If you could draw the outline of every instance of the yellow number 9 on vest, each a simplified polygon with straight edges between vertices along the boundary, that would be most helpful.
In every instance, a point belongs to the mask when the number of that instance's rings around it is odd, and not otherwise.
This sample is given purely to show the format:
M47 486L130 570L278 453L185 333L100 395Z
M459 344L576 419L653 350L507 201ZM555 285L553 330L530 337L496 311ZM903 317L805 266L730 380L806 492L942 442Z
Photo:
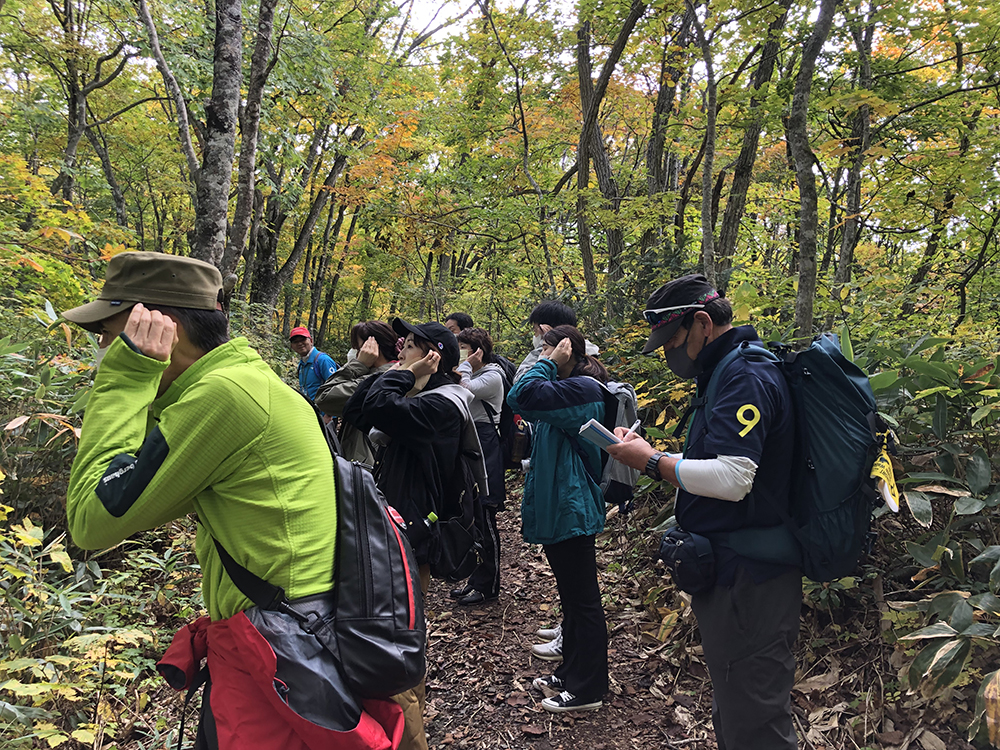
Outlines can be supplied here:
M757 407L751 404L747 404L740 407L737 412L737 419L740 424L744 425L744 429L739 432L739 437L744 437L759 423L761 416Z

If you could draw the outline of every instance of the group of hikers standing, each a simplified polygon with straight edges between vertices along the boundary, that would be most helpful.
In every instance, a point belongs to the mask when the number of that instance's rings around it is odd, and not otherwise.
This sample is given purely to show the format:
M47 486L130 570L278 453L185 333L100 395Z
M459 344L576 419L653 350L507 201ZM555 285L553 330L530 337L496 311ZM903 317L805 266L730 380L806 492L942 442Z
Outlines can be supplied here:
M111 259L100 298L63 315L100 336L100 362L69 484L67 506L69 529L78 547L95 550L194 512L198 521L197 552L208 616L183 634L180 683L190 688L199 657L207 657L208 675L196 741L197 748L313 748L290 709L309 680L258 635L253 604L230 579L223 552L295 601L322 601L337 585L331 566L338 521L331 499L337 493L325 436L309 403L282 382L243 338L229 339L220 275L214 267L191 259L152 253L124 253ZM442 502L470 470L478 491L475 507L478 544L475 567L449 593L461 605L487 604L501 593L500 542L496 518L505 505L505 464L499 424L505 407L534 426L520 515L524 541L541 545L556 580L563 622L538 633L548 641L532 648L534 655L561 664L534 680L546 712L599 710L608 689L608 635L598 578L595 538L604 528L607 506L593 468L609 460L595 444L576 437L588 420L606 423L608 371L578 328L571 307L545 300L530 313L534 347L516 369L494 351L492 336L461 312L441 322L367 321L352 326L348 358L340 367L314 347L308 329L292 329L290 346L299 356L299 386L338 438L341 455L372 467L378 488L402 519L425 594L435 567L431 530ZM711 416L695 412L683 457L658 452L634 430L617 427L610 457L677 488L677 518L687 530L706 533L779 523L770 504L747 501L753 487L787 507L791 421L787 387L764 363L745 360L728 369ZM692 599L714 688L713 717L718 745L722 750L789 750L796 747L790 704L801 585L797 568L758 562L724 549L716 550L718 578ZM725 354L758 336L750 326L733 328L730 304L698 274L668 282L653 294L643 314L651 329L646 352L662 351L675 374L704 383ZM388 700L367 699L331 708L331 748L427 748L423 724L424 682Z

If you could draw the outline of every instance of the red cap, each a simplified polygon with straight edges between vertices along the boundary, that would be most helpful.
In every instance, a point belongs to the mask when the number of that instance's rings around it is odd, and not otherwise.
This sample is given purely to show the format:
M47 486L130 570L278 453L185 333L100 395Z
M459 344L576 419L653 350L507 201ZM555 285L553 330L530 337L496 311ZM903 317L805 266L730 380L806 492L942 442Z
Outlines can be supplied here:
M306 327L294 327L290 332L289 339L299 336L302 336L311 339L311 335L309 331Z

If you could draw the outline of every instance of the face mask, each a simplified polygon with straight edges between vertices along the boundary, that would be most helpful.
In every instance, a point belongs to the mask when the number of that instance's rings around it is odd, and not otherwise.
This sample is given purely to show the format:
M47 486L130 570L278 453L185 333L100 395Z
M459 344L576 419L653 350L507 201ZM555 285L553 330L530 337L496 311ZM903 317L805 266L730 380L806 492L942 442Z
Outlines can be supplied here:
M459 364L463 363L468 360L469 355L469 351L465 349L460 349Z
M347 357L348 361L355 359L357 359L358 351L357 349L352 348L347 352Z
M95 376L106 353L108 349L108 346L103 348L99 348L96 353L94 359L93 368Z
M668 367L679 377L683 379L691 379L696 377L703 370L699 362L690 358L687 351L688 343L691 331L689 330L684 342L679 346L667 351L665 357Z
M533 348L537 349L543 346L544 343L542 335L534 335L532 341Z

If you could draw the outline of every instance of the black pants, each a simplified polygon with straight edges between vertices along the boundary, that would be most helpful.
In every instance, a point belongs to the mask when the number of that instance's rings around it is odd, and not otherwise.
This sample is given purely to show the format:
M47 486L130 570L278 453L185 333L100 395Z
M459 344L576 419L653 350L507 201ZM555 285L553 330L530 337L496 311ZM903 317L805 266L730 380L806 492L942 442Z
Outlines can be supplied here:
M481 534L483 547L480 562L470 577L468 583L474 588L488 597L494 597L498 595L500 590L500 539L496 523L497 507L484 505L477 501L476 506L476 524Z
M218 750L219 746L215 721L210 704L211 680L207 678L203 689L199 720L194 750ZM185 700L185 710L187 707L187 700Z
M587 700L600 700L608 690L607 631L596 567L595 537L591 535L572 538L543 548L556 579L563 615L563 661L554 674L564 681L565 689L577 697Z
M794 684L795 664L793 649L798 632L801 603L801 573L793 571L756 585L745 569L739 568L732 587L717 586L706 593L693 595L692 608L697 618L703 646L713 685L713 721L719 750L796 750L797 744L790 704L790 692Z

